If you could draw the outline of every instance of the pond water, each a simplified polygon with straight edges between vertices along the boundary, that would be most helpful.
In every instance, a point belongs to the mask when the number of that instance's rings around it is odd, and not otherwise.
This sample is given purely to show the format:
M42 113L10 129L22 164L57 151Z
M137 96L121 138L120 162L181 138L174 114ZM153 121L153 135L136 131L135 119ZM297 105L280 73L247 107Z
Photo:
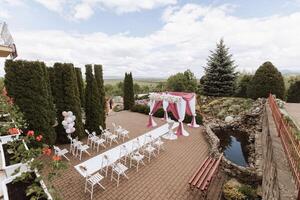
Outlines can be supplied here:
M220 140L220 146L221 150L226 158L236 164L245 167L249 166L248 165L248 151L247 146L249 145L248 138L247 134L243 133L243 132L224 129L218 129L213 131L215 132L215 133Z

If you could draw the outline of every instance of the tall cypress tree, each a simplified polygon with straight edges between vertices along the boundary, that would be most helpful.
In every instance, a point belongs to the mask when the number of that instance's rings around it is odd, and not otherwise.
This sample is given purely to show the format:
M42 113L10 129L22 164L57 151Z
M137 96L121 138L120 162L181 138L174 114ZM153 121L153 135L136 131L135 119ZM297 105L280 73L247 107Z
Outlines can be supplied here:
M72 111L76 117L75 124L76 132L72 133L73 137L83 138L85 134L83 129L81 109L80 98L78 94L78 90L75 71L73 64L65 63L64 64L60 63L54 63L55 79L55 100L57 113L58 127L57 125L58 140L56 140L60 143L68 143L67 135L61 123L63 120L62 111Z
M134 87L132 74L130 71L128 78L128 96L129 102L128 100L129 108L130 110L134 105Z
M81 69L79 68L75 68L76 75L77 79L77 83L80 97L81 102L81 106L84 107L85 105L85 100L84 85L82 75Z
M93 74L92 65L86 65L86 91L85 89L86 95L86 104L85 108L86 118L86 124L85 122L86 128L90 131L94 131L99 132L100 118L100 100L99 89L98 89L96 80Z
M213 96L230 96L234 94L236 75L235 70L236 66L234 64L234 60L232 60L232 56L229 52L229 48L225 46L223 39L221 39L217 46L216 50L211 52L211 54L208 59L207 63L207 67L205 67L205 77L203 85L203 91L204 95Z
M128 78L129 78L127 73L125 73L125 75L123 83L123 104L124 110L128 110L129 109L129 105L128 101L129 103L128 96L128 85L129 81Z
M49 78L48 78L45 64L42 62L17 61L7 60L5 64L5 69L6 73L5 78L5 85L7 89L8 95L13 98L15 103L19 106L20 110L24 113L24 116L28 124L28 128L34 130L40 134L42 134L45 142L51 145L55 143L56 138L56 134L53 127L55 119L55 114L49 83Z
M100 100L99 104L100 120L100 125L104 128L106 128L105 119L106 121L106 106L105 93L103 77L103 70L102 65L94 65L94 70L95 78L97 83L97 87L99 90Z
M134 96L133 81L132 74L131 72L129 73L125 73L124 83L123 92L123 98L124 110L129 110L134 104Z

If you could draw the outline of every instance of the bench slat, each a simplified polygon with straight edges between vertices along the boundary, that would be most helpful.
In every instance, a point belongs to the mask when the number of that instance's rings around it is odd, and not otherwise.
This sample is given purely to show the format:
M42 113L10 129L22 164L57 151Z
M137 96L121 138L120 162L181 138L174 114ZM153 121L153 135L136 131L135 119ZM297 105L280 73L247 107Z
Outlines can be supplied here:
M223 155L224 154L221 154L217 161L214 165L207 178L204 185L203 183L201 189L202 191L207 189L210 182L213 176L216 172L218 168L221 161L221 159Z
M208 167L206 168L205 173L202 174L204 175L202 175L200 180L198 181L197 188L199 189L202 184L203 183L204 183L206 179L208 174L209 174L210 171L213 167L216 162L216 159L212 159L212 161Z
M201 165L191 179L190 179L189 183L190 185L201 170L202 168L210 157L208 156Z
M200 170L195 178L192 183L192 186L195 186L198 182L200 178L201 178L203 174L207 169L207 168L211 163L211 162L214 160L210 157L204 165L202 169Z

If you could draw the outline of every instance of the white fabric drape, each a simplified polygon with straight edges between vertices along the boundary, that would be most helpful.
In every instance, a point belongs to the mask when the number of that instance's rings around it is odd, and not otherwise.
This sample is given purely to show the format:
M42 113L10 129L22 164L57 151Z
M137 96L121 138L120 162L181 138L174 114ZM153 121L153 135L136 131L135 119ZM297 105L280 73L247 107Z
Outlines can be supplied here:
M153 127L157 126L157 123L153 120L152 115L153 115L152 112L155 105L156 100L155 102L155 100L150 100L148 104L150 108L150 112L149 113L152 126Z
M182 123L185 117L186 107L186 101L182 98L180 98L179 102L176 103L176 105L178 112L179 117L178 121L181 123L182 127L182 134L185 136L189 136L189 133L184 130L183 123Z
M195 120L196 114L196 95L194 95L194 97L188 102L190 107L191 113L192 111L192 116L193 118L191 123L189 124L188 125L192 127L199 127L199 126L196 122L196 118Z
M168 118L168 114L167 109L169 105L169 102L165 100L163 102L163 109L165 113L164 114L164 119L167 120Z

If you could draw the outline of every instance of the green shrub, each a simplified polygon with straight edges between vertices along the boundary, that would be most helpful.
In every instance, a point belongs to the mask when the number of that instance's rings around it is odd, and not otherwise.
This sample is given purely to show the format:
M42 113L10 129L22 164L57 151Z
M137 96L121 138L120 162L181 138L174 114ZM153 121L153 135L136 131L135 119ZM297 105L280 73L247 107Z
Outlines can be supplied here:
M251 187L252 186L246 185L241 185L238 190L240 191L238 192L240 192L246 196L246 199L251 199L249 200L253 199L253 200L257 198L256 190Z
M287 102L294 103L300 103L300 80L297 81L291 84L290 88L288 89L287 96Z
M268 97L270 93L275 94L278 98L283 99L284 97L285 91L284 80L281 74L274 65L270 62L265 62L264 64L259 67L255 73L255 74L252 79L251 84L249 84L249 88L246 90L249 92L249 96L254 99L256 99L260 97Z
M148 115L150 111L150 110L149 106L145 105L135 104L131 109L132 112L136 112ZM153 116L159 118L163 118L164 116L164 112L163 108L159 108L154 114ZM202 124L203 122L203 121L202 117L200 113L196 113L196 120L197 124ZM186 123L190 123L192 120L192 116L186 115L184 121L182 122ZM171 119L176 120L172 113L170 112L168 112L168 115Z
M119 105L117 105L113 107L113 111L115 112L119 112L123 110L123 106Z

